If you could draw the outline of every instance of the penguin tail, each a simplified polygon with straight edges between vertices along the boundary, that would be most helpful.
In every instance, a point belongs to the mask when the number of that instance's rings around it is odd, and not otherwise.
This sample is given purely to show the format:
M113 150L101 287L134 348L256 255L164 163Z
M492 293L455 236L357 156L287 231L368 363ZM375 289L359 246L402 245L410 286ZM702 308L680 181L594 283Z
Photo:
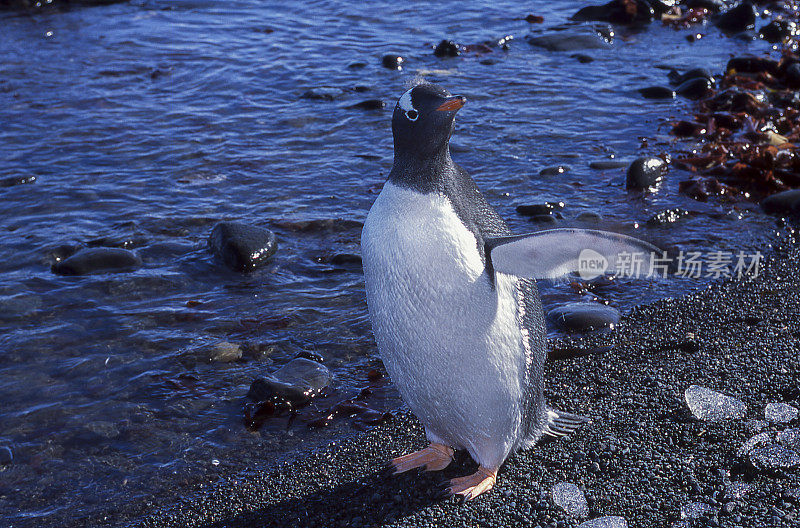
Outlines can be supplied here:
M557 437L568 435L577 430L581 425L592 422L589 418L564 412L547 407L546 414L546 421L543 434L547 436Z

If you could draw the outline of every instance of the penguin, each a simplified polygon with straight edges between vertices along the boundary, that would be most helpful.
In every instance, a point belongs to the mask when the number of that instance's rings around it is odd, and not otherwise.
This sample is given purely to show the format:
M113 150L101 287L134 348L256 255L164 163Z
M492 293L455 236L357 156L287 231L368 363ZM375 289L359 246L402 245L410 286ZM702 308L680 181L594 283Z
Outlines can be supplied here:
M543 391L547 344L544 313L535 280L557 278L577 269L582 251L590 250L613 266L621 254L640 254L645 269L656 247L632 237L592 230L556 229L515 236L495 209L488 203L469 174L452 160L449 144L457 114L467 100L431 83L421 83L402 94L395 106L392 119L394 158L392 169L363 226L361 244L367 303L374 336L384 364L407 406L422 423L429 445L421 450L390 460L390 466L396 474L419 468L436 472L450 465L456 450L466 450L480 466L474 474L450 480L448 492L469 501L494 487L500 466L513 452L531 447L544 436L559 436L571 433L589 419L548 407Z

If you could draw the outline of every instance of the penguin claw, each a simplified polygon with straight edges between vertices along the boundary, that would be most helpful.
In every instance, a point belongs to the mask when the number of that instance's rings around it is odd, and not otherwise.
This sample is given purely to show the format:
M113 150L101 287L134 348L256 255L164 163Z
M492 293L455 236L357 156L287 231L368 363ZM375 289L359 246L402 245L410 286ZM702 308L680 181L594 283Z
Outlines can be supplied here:
M474 474L463 477L455 478L450 481L450 486L449 490L451 494L455 495L463 502L471 501L482 494L492 489L496 481L497 470L489 470L481 466Z
M416 468L424 468L425 471L437 471L443 469L449 465L453 458L453 449L448 446L432 443L424 449L390 460L390 465L393 469L395 474L403 473Z

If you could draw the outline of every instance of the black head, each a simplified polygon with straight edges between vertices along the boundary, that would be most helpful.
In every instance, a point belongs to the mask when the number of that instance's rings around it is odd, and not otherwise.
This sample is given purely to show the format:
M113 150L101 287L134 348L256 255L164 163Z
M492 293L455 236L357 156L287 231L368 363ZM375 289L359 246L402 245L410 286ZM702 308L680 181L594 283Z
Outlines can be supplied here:
M467 102L464 96L453 96L446 90L433 84L422 83L404 93L400 98L394 110L392 125L394 140L395 155L404 155L424 159L432 157L447 149L454 125L455 114Z

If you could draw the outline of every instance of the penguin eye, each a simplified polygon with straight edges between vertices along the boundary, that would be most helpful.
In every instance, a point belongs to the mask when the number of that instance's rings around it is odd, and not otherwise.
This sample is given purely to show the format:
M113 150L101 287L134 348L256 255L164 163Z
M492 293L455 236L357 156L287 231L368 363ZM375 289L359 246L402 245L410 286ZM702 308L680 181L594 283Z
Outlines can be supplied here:
M415 121L418 119L419 115L417 111L412 109L405 112L407 118L411 121Z

